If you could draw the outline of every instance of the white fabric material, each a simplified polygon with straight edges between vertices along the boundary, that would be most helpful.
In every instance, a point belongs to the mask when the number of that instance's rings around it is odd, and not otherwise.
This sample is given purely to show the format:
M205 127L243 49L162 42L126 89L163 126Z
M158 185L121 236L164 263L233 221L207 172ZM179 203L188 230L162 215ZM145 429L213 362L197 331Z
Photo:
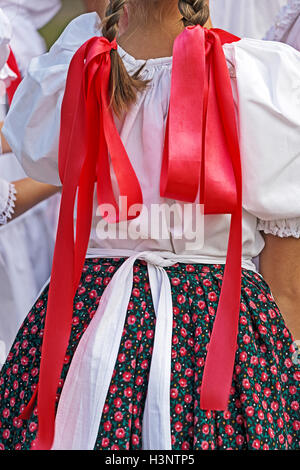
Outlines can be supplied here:
M10 53L9 45L11 38L12 34L12 30L11 25L9 20L0 7L0 104L4 104L5 102L6 88L10 85L11 81L17 77L8 66L6 63Z
M40 204L33 209L21 216L0 227L0 341L2 345L0 353L0 364L4 363L6 357L11 347L20 326L31 308L41 289L50 276L55 236L55 223L58 200L55 196L48 201ZM0 157L0 171L6 181L17 180L25 177L23 170L13 154Z
M170 382L172 322L172 304L171 289L169 279L165 271L157 266L168 266L175 263L150 252L136 254L127 259L116 273L102 295L98 309L77 348L65 381L56 416L55 439L52 450L92 450L94 447L105 402L118 352L133 284L133 266L136 259L145 259L159 272L150 271L150 284L156 310L157 321L154 348L152 359L145 413L145 426L143 426L143 448L147 450L154 449L162 449L171 450L170 423ZM161 354L164 349L165 355L163 361ZM102 257L107 257L108 253L102 253Z
M29 64L32 58L44 53L46 49L45 42L38 30L50 21L61 8L61 0L0 0L0 6L10 21L13 32L11 42L11 46L23 76L26 72Z
M278 15L275 20L275 24L271 27L266 36L266 40L278 41L283 42L290 45L300 51L300 0L289 0L287 5L281 9Z
M271 26L273 25L276 17L280 10L287 2L287 0L210 0L210 7L213 26L219 28L224 29L242 38L247 37L257 39L262 39Z
M291 237L296 238L300 238L300 218L293 219L286 219L274 221L264 221L260 220L258 224L258 230L262 231L267 234L271 234L278 237L283 238Z
M60 10L61 6L61 0L0 0L0 8L3 8L5 10L14 12L14 14L20 16L22 12L27 11L30 15L32 22L37 30L46 25L56 14Z
M12 221L8 225L0 227L0 365L4 362L18 330L41 288L50 275L56 228L57 210L59 202L59 197L55 196L48 201L39 205L22 216ZM44 45L35 29L48 21L57 10L57 6L61 2L51 1L12 0L6 1L0 1L0 7L4 7L7 17L0 8L0 64L2 68L0 72L0 85L2 80L3 90L15 76L5 63L9 54L9 44L11 37L16 54L16 58L21 60L21 67L23 74L30 59L36 54L44 53ZM0 155L0 177L8 182L13 181L26 177L24 171L13 154ZM6 105L2 104L1 111L4 118ZM32 14L35 19L32 24ZM20 43L20 49L16 47Z
M300 54L290 47L283 44L249 39L244 39L237 43L225 45L224 50L231 72L232 84L239 122L244 180L243 221L243 260L247 261L259 255L264 246L262 237L257 230L257 219L268 220L287 219L299 217L300 187L298 177L300 169L299 146L300 117L298 99L300 92ZM83 15L72 22L48 54L32 61L28 74L17 92L3 129L4 134L28 175L38 180L58 185L59 179L57 162L61 104L64 92L69 63L78 47L92 36L100 35L100 20L96 13ZM164 251L187 255L186 242L190 232L181 240L176 239L172 230L168 239L158 240L150 235L146 208L150 211L152 204L165 204L170 207L174 201L160 198L159 186L165 125L169 101L172 58L148 60L142 73L144 78L152 80L146 92L140 95L137 102L122 121L116 120L118 129L142 188L145 208L140 217L130 222L118 224L120 235L117 240L108 239L100 217L96 215L96 198L90 244L90 248L127 249L135 251ZM205 242L203 247L195 245L192 253L224 263L226 259L230 216L205 216ZM145 62L135 59L119 48L126 67L131 73ZM137 240L133 238L139 227L141 235ZM112 174L114 190L118 193L115 178ZM285 187L284 196L281 190Z
M154 344L143 421L142 437L144 450L171 450L170 401L171 349L173 322L173 307L170 280L164 268L178 263L197 264L203 262L201 257L179 257L172 253L156 252L133 253L129 251L89 249L89 257L100 258L129 257L116 272L101 297L97 311L84 334L74 354L61 394L56 415L54 443L51 450L93 450L97 437L103 409L109 388L120 344L133 284L133 265L137 259L147 261L150 286L156 318Z

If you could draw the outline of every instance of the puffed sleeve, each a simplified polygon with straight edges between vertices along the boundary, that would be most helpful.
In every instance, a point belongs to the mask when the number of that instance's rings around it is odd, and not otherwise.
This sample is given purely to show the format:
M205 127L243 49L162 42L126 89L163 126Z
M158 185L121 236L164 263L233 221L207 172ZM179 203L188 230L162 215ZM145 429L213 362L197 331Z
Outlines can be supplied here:
M279 236L300 236L300 53L288 45L274 42L244 39L231 45L225 45L224 49L227 60L235 66L235 77L233 84L239 116L239 128L243 175L243 207L259 219L258 229Z
M81 16L72 21L61 36L48 53L32 60L27 74L17 90L4 124L3 133L10 146L20 162L28 176L39 181L59 186L60 182L58 171L58 147L59 141L61 108L69 65L73 56L80 46L90 38L100 34L100 18L95 12Z

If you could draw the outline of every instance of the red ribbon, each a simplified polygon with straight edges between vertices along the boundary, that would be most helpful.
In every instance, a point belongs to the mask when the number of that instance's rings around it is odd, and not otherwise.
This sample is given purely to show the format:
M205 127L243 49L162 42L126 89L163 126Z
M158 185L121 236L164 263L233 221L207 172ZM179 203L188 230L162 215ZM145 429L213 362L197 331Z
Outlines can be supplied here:
M221 43L239 39L220 31L207 31L200 27L187 28L175 42L171 98L161 179L161 196L189 202L195 202L200 184L201 200L208 214L231 213L232 218L227 261L219 306L206 360L201 395L201 407L205 409L226 409L232 377L236 344L240 299L242 222L240 157L233 100L229 75ZM59 171L63 185L60 215L48 300L38 386L21 417L29 420L37 398L39 426L35 449L51 449L54 437L56 394L70 335L73 309L73 301L83 268L91 230L94 188L97 182L98 204L109 203L115 208L116 217L108 219L111 223L131 219L123 207L119 208L114 197L110 173L110 160L116 176L121 196L127 196L128 208L135 204L142 204L143 200L139 183L117 131L110 106L109 80L111 68L111 51L117 47L116 42L111 43L104 38L95 37L89 40L77 51L70 65L62 108L59 154ZM74 237L74 208L78 189L76 237Z
M17 78L12 81L9 87L7 87L7 93L9 104L11 104L15 92L22 80L22 78L17 62L13 53L11 49L10 48L10 53L9 57L7 61L7 64L12 71L17 75Z
M161 177L161 196L192 203L195 202L200 188L200 203L204 205L205 214L232 214L227 260L217 313L208 349L201 390L200 405L202 409L213 410L225 410L228 405L236 352L240 305L242 241L242 181L241 162L234 104L230 78L222 43L235 41L239 39L219 30L208 30L197 26L188 28L175 40L173 59L172 84L170 106L166 134L166 140Z
M116 41L110 42L104 38L95 37L86 42L76 53L70 65L62 108L59 154L59 167L60 177L63 184L60 213L49 294L42 349L39 380L38 386L25 410L21 415L21 419L30 419L37 396L38 418L38 435L33 448L43 450L51 449L54 437L56 395L71 331L73 308L73 300L81 277L88 245L92 221L94 192L95 185L97 181L98 204L110 203L115 209L116 217L110 217L109 223L130 218L124 208L119 208L114 197L110 173L110 158L118 183L121 197L127 197L128 206L143 203L141 188L116 128L110 105L109 83L110 79L111 63L110 52L118 47ZM78 188L76 238L74 241L74 207Z

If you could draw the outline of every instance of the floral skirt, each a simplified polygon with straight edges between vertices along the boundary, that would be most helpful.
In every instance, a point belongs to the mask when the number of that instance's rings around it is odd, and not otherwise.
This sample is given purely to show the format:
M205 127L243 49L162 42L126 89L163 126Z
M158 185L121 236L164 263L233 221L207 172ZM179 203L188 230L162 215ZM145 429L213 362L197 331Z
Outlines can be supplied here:
M178 264L166 269L172 288L174 319L173 324L171 391L171 424L172 446L174 450L232 450L259 449L263 450L300 449L299 386L300 372L298 363L292 358L295 349L291 335L286 327L269 289L260 276L243 269L238 345L229 404L225 412L203 411L199 405L199 396L207 349L213 327L224 269L221 265L196 265ZM95 450L142 450L142 423L155 330L155 317L146 263L138 260L134 266L134 283L121 342L95 445ZM37 433L38 422L36 408L28 421L23 421L19 418L20 412L30 399L38 381L41 349L48 291L48 287L37 301L21 327L0 376L0 449L11 450L30 450ZM58 401L72 357L80 340L96 311L101 295L116 271L125 259L91 259L86 261L81 280L74 302L72 330L57 394Z

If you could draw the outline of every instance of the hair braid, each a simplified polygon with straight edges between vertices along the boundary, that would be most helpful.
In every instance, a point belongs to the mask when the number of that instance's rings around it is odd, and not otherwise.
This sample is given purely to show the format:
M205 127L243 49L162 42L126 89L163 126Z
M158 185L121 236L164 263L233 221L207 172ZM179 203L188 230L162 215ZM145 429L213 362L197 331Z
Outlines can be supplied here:
M182 21L183 21L185 27L190 26L199 25L204 26L207 21L208 21L209 17L209 7L206 0L178 0L178 6L179 10L183 17Z
M140 70L139 70L132 76L129 75L121 58L116 50L111 50L111 70L110 83L111 105L115 113L119 116L123 111L127 111L131 104L136 102L137 93L144 90L147 86L149 82L139 78ZM127 0L110 0L105 17L102 23L102 35L110 41L114 40L117 36L119 32L119 22L123 13L124 6L127 4Z
M143 67L132 76L129 75L121 58L116 50L111 50L111 66L110 87L111 105L115 113L119 115L123 112L128 110L129 107L136 102L137 93L144 90L150 81L140 79L140 72ZM209 18L209 8L207 0L178 0L178 8L183 17L182 20L185 27L190 26L199 25L204 26ZM119 23L125 7L131 0L110 0L102 24L102 35L112 42L117 37L119 32ZM144 7L150 0L143 0L142 5L145 1Z

